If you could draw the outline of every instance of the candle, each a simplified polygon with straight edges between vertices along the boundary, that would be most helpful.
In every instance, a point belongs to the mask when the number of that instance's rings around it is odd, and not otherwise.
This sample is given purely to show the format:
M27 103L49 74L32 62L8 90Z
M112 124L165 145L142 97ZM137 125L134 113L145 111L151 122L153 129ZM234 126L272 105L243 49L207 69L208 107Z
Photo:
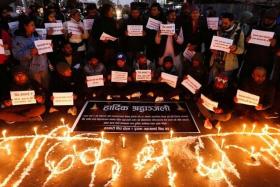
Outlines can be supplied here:
M174 132L171 128L170 133L170 139L172 139Z
M61 121L63 125L65 125L65 121L64 118L61 118Z
M33 129L36 136L37 134L37 129L39 128L35 127Z
M2 133L4 140L6 137L7 130L3 130Z
M243 128L242 133L244 133L246 128L246 124L243 124Z
M220 133L221 129L220 125L217 129L218 129L218 136Z
M126 137L124 136L122 136L122 148L125 148L126 146Z
M104 136L104 131L101 131L101 137L103 140Z

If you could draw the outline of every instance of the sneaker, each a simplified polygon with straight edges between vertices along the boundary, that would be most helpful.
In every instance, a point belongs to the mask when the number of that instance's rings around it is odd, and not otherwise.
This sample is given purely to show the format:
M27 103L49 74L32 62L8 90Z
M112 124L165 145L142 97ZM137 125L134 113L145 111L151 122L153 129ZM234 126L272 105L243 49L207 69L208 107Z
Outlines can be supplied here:
M50 113L58 112L59 110L53 107L52 106L49 110L49 114Z
M164 98L162 97L156 97L155 102L157 103L165 101L164 100Z
M69 108L67 112L67 113L73 115L71 116L76 116L77 114L77 109L74 105L73 107Z
M37 117L33 117L28 120L30 122L42 122L43 120L41 116L35 116Z
M204 122L204 127L207 129L212 129L213 127L213 126L209 119L206 119Z

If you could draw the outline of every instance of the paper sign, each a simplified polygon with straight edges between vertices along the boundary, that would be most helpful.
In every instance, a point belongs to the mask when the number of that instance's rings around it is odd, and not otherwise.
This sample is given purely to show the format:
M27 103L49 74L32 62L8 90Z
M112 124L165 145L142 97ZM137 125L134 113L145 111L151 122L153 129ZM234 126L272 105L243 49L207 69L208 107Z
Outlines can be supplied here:
M221 37L217 36L213 36L211 44L210 49L221 51L223 51L229 53L230 51L230 46L232 46L233 42L233 40L231 39Z
M143 36L143 25L127 25L128 36Z
M247 105L256 106L259 104L260 97L256 95L240 90L237 90L237 94L236 96L239 104L243 104Z
M207 21L208 29L211 29L215 31L218 30L219 22L219 17L207 17Z
M209 110L214 111L214 108L218 108L218 102L213 101L208 98L202 94L201 93L201 98L203 101L202 105Z
M160 27L161 21L159 21L150 17L149 17L146 27L147 28L149 29L158 31Z
M53 52L52 43L52 41L50 40L36 40L38 41L34 41L36 47L38 51L38 53L39 55L51 52Z
M151 81L151 70L136 70L136 81Z
M47 30L46 29L36 28L36 31L42 38L43 39L45 40L47 35Z
M272 39L274 35L274 32L262 31L254 29L253 29L250 36L251 37L249 41L249 43L251 43L264 46L270 46L271 42L270 43L270 39Z
M10 22L8 23L9 27L9 28L12 32L13 35L14 31L18 29L19 25L19 21L15 21L14 22Z
M73 96L73 92L54 92L53 95L53 105L56 106L70 106L74 104Z
M96 0L79 0L80 3L96 3Z
M105 40L116 41L117 39L117 38L103 32L101 36L100 35L100 40Z
M47 30L51 28L53 29L53 31L52 35L61 35L63 34L62 29L63 31L63 26L62 22L58 22L61 20L57 20L57 23L45 23L45 27Z
M122 83L127 83L128 76L128 72L114 71L112 71L111 74L111 82Z
M87 76L86 78L87 82L87 86L88 88L95 87L104 86L104 80L103 75L98 75L94 76Z
M94 19L84 19L83 21L85 29L86 30L92 30L93 22L94 24Z
M4 40L0 39L0 54L5 54L5 50L3 45L3 41Z
M185 52L184 50L183 55L187 60L192 61L192 59L196 52L195 51L191 51L188 46L187 48L186 46Z
M12 102L12 105L21 105L30 104L34 104L36 103L35 96L35 92L34 90L31 90L27 91L11 91L10 94Z
M173 75L166 73L162 72L161 75L161 80L162 78L161 82L165 82L166 83L170 86L174 88L176 88L178 77L178 76Z
M68 33L71 33L75 35L81 35L82 34L79 28L79 25L75 23L68 21L67 23L67 27Z
M159 34L164 35L174 35L175 33L175 24L162 24L161 23L160 28L161 33Z
M187 77L181 84L187 88L191 93L195 94L197 91L198 90L201 88L201 84L194 79L194 78L189 75L187 75Z

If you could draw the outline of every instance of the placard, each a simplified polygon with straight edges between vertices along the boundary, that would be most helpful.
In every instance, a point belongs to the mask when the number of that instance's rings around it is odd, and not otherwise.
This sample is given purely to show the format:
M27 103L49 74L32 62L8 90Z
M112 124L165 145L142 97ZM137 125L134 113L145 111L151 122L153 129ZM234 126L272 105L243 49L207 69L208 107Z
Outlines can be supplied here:
M93 76L87 76L86 78L87 82L87 86L88 88L95 87L104 86L104 79L103 75L97 75Z
M53 105L56 106L70 106L74 105L73 94L73 92L53 92Z
M274 36L274 32L263 31L259 30L253 29L251 33L249 43L265 46L269 46L271 45L271 41L270 41L273 37Z
M89 3L96 3L96 0L79 0L80 3L86 3L84 4Z
M45 40L47 36L47 30L43 28L44 29L40 28L36 28L36 31L42 38L43 39Z
M229 53L230 51L230 46L232 46L233 42L233 40L231 39L221 37L217 36L213 36L210 48L211 49L221 51L225 51L223 52Z
M3 41L4 40L0 39L0 54L5 54L5 51Z
M19 21L15 21L13 22L9 22L8 24L10 31L11 29L12 34L14 34L14 31L18 29L19 27Z
M45 27L48 31L49 28L52 28L53 30L52 36L53 35L60 35L65 34L61 31L63 30L63 26L62 22L58 22L61 20L57 20L57 22L55 23L45 23Z
M158 31L160 29L160 25L162 22L157 20L150 17L149 17L146 27L147 28L149 29Z
M117 38L103 32L101 36L100 35L100 40L104 41L105 40L116 41L117 39Z
M257 106L259 103L260 97L256 95L243 91L238 89L237 91L237 95L236 95L238 103L241 104L243 104L253 106Z
M143 25L127 25L128 36L143 36Z
M207 21L208 29L211 29L215 31L218 30L219 24L219 17L207 17Z
M114 71L112 71L111 74L111 82L122 83L127 83L128 79L127 81L128 77L128 72Z
M65 24L67 24L67 27L68 33L72 33L74 35L82 35L82 34L79 28L79 24L74 23L70 21L69 21Z
M166 83L170 86L174 88L176 88L178 77L178 76L173 75L166 73L162 72L161 75L161 80L162 78L161 82L165 82Z
M52 40L38 40L34 41L34 43L38 51L38 53L39 55L51 52L53 52L52 44Z
M151 74L151 70L136 70L136 81L151 81L151 76L152 78Z
M189 75L187 75L187 77L184 81L183 80L181 84L188 89L191 93L196 94L197 91L201 88L201 84L192 77Z
M167 35L171 36L175 34L175 24L160 24L160 32L161 30L160 34L163 35Z
M12 101L12 105L16 106L17 105L34 104L36 103L35 95L35 91L33 90L29 90L27 91L12 91L10 92L10 96Z
M94 24L94 19L84 19L83 22L85 30L92 30L93 22Z
M92 131L99 132L103 131L107 132L124 133L152 132L155 133L170 133L171 129L175 132L190 133L198 133L199 131L192 115L188 108L186 103L165 102L161 103L149 102L140 102L128 101L130 102L123 101L119 102L115 101L87 101L73 125L71 130L78 131ZM178 110L178 105L179 105L185 110Z
M218 108L218 102L213 101L202 94L201 93L201 98L203 101L202 105L209 110L214 112L214 108Z
M195 51L191 51L188 46L187 46L184 52L183 51L183 55L187 60L192 61L192 59L196 52Z

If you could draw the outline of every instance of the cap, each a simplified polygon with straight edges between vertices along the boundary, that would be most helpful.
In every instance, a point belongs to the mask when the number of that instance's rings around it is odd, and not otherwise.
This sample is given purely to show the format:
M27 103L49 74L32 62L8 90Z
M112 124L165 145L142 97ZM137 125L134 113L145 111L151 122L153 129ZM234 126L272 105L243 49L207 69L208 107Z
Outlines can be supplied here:
M118 53L116 56L116 61L119 60L127 61L126 60L126 56L122 53Z

